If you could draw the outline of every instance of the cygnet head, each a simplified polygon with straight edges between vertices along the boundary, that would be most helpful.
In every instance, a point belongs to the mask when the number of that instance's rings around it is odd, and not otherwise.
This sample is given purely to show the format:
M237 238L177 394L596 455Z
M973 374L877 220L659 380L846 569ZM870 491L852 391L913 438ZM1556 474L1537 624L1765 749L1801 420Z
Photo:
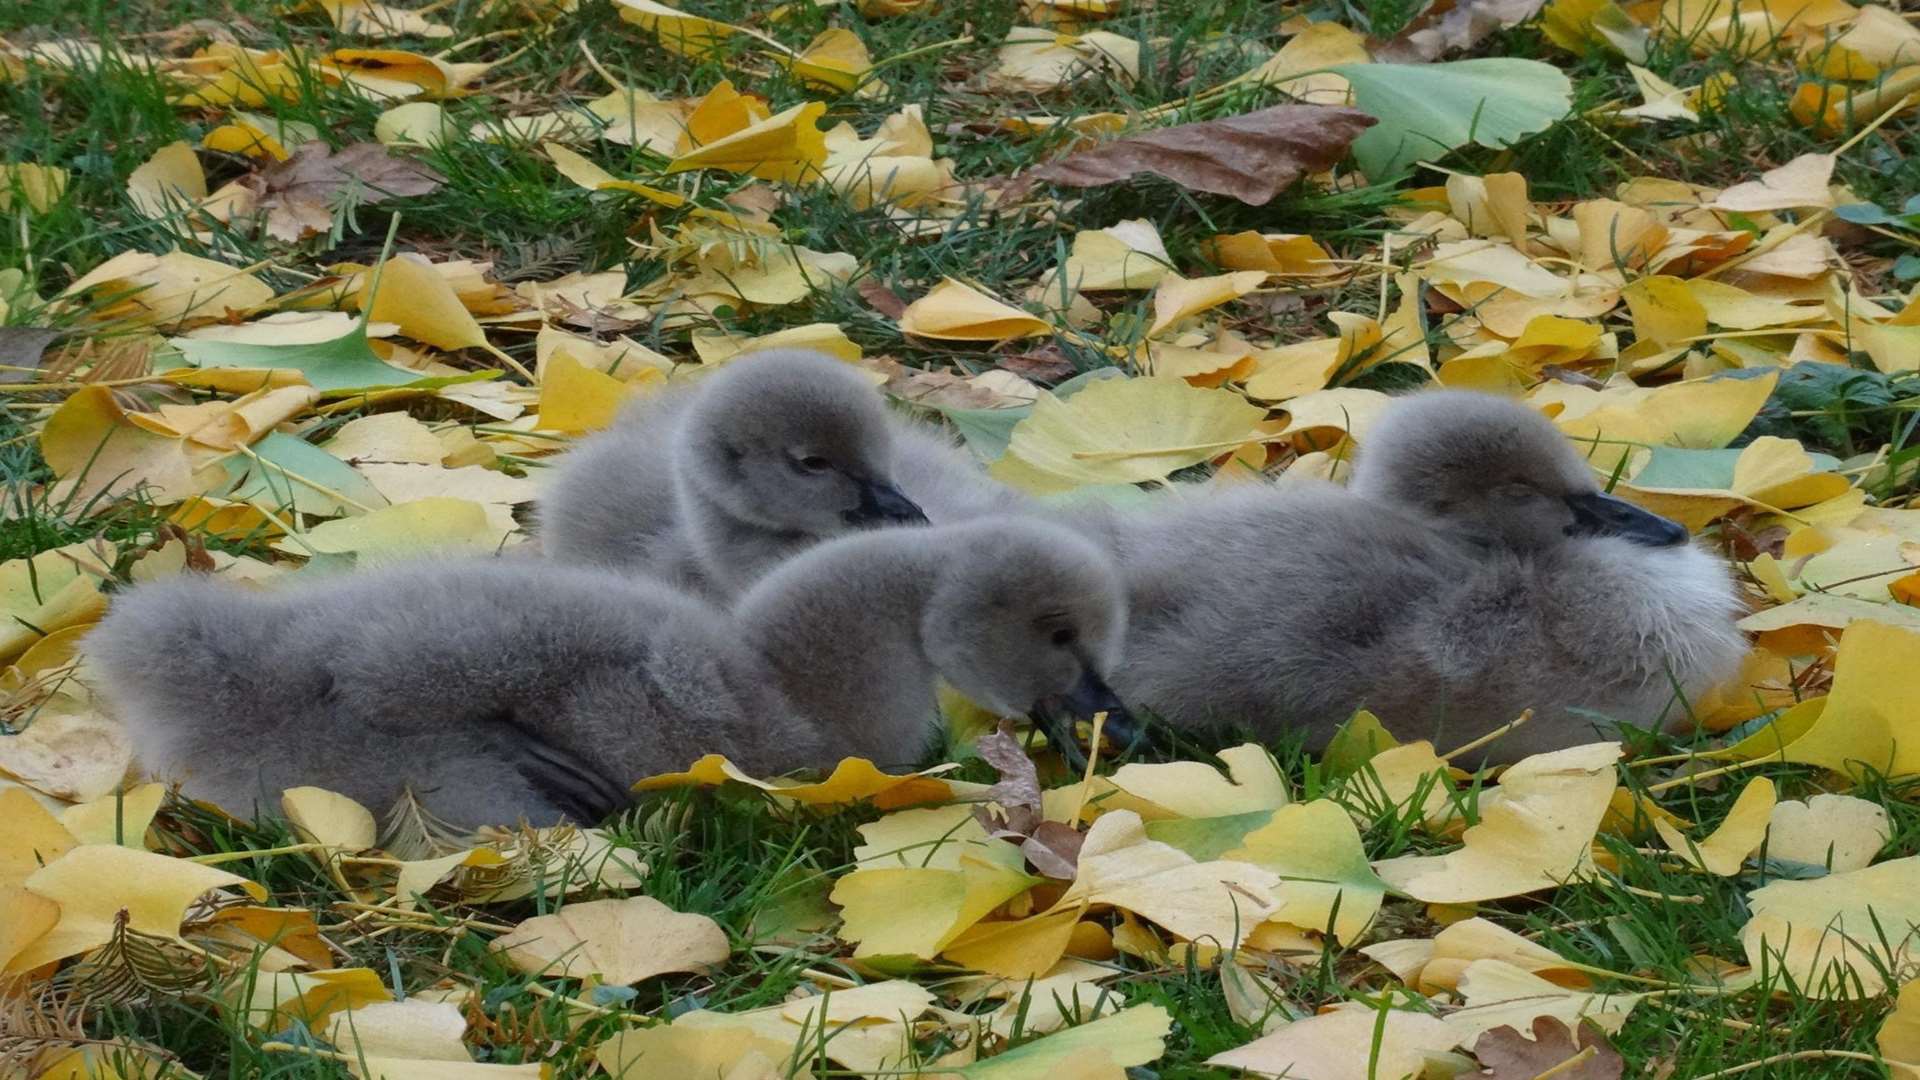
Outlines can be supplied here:
M944 566L920 623L927 658L948 682L968 697L1006 716L1037 711L1090 719L1096 712L1111 712L1115 722L1123 720L1123 706L1104 680L1120 656L1127 619L1122 581L1110 558L1094 545L1061 527L1027 519L989 518L966 527L974 540L965 554Z
M768 530L824 537L867 526L926 522L921 509L893 485L888 470L893 446L883 400L855 369L822 354L781 349L734 361L703 384L683 419L677 464L692 494L718 505L730 516Z
M1413 394L1394 403L1376 422L1361 447L1351 485L1361 495L1413 507L1478 542L1525 550L1543 549L1575 537L1609 535L1661 548L1687 542L1686 528L1602 491L1595 474L1574 445L1538 412L1522 404L1491 395L1462 391L1434 391Z

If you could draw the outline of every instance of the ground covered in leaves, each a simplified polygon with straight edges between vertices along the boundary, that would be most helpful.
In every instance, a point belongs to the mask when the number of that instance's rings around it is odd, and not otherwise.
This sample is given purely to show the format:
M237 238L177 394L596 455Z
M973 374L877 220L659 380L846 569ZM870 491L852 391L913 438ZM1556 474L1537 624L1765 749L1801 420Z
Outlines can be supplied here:
M976 0L686 0L445 0L409 8L363 0L21 0L0 15L0 1069L31 1076L936 1076L1000 1080L1226 1076L1920 1076L1920 810L1920 508L1920 300L1920 33L1912 12L1839 0ZM889 395L957 428L996 477L1038 493L1126 499L1165 482L1239 484L1259 473L1340 478L1388 392L1435 381L1525 397L1583 443L1616 492L1689 525L1744 582L1755 646L1738 681L1689 706L1697 732L1642 731L1474 777L1363 713L1323 755L1222 737L1075 776L956 702L947 763L916 774L854 762L815 784L749 777L705 759L602 828L453 835L409 807L365 809L311 788L244 820L137 781L117 726L92 701L82 641L118 585L194 569L265 582L413 554L519 545L545 458L683 372L777 344L809 345L866 366Z

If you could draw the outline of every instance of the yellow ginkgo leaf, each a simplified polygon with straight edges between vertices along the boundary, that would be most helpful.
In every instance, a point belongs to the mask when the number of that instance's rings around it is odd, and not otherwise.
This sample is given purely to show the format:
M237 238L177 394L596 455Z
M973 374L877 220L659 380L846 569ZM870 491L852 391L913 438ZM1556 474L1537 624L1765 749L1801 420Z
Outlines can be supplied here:
M1459 981L1459 992L1465 1006L1448 1014L1445 1021L1459 1045L1471 1050L1486 1032L1501 1027L1530 1031L1536 1018L1550 1017L1575 1030L1588 1021L1610 1034L1618 1032L1644 995L1631 993L1604 993L1566 988L1500 959L1481 959L1467 966Z
M205 172L191 146L182 140L162 147L127 176L127 192L136 209L145 217L158 219L201 204L209 194Z
M824 31L792 58L780 58L781 63L794 75L807 83L828 89L846 92L856 89L874 64L863 40L850 30L835 27Z
M1136 39L1108 31L1095 30L1078 36L1035 27L1012 27L998 53L998 61L990 76L1003 86L1041 91L1051 90L1103 71L1120 81L1129 83L1139 76L1140 44Z
M341 32L376 39L405 36L440 38L453 36L453 28L434 21L416 12L371 0L308 0L313 6L319 8Z
M1560 985L1577 988L1588 986L1591 980L1573 962L1517 933L1487 919L1475 917L1456 922L1444 929L1429 942L1431 948L1423 966L1408 983L1424 993L1456 990L1469 967L1477 961L1493 959L1511 965Z
M908 306L898 319L901 330L909 335L941 340L978 341L1003 341L1052 333L1053 327L1046 321L1002 302L967 284L951 278L946 278L925 295Z
M1298 342L1256 352L1257 371L1245 381L1248 394L1258 400L1289 401L1323 391L1336 376L1350 376L1391 357L1399 359L1385 344L1384 327L1370 316L1349 312L1330 312L1328 318L1340 331L1338 336Z
M1065 400L1046 394L1036 401L1032 414L1014 426L1005 457L1070 484L1135 483L1165 479L1171 472L1229 453L1265 437L1259 427L1265 412L1229 391L1195 387L1178 378L1157 377L1097 380Z
M85 544L74 544L43 551L31 557L0 562L0 661L11 661L37 642L62 629L94 623L106 609L106 601L98 587L111 576L111 570L101 562L99 554Z
M376 820L368 809L351 798L322 788L304 786L284 789L281 798L281 808L289 822L305 841L353 852L374 848L378 832Z
M1374 1078L1421 1076L1429 1056L1452 1049L1456 1039L1445 1021L1427 1014L1398 1010L1381 1011L1358 1003L1347 1003L1326 1012L1287 1023L1251 1043L1207 1058L1206 1065L1247 1071L1256 1075L1310 1078L1314 1080L1370 1080Z
M672 52L698 60L714 53L733 35L741 32L739 27L688 13L654 0L616 0L621 18L654 34L662 46Z
M1635 335L1639 340L1662 344L1680 342L1705 335L1708 327L1707 312L1682 280L1676 277L1656 275L1638 278L1622 291L1632 317Z
M1011 979L1036 979L1059 964L1071 944L1074 932L1084 912L1078 908L1069 908L1020 919L979 922L966 929L941 951L944 959L978 971Z
M1554 418L1556 425L1579 444L1597 473L1611 476L1623 457L1632 453L1633 445L1709 449L1726 446L1746 428L1771 394L1779 378L1775 371L1756 378L1725 378L1675 383L1655 388L1592 390L1561 384L1552 391L1566 405Z
M789 1074L784 1066L794 1052L794 1040L773 1039L746 1027L715 1030L696 1026L667 1024L621 1031L599 1044L594 1057L613 1080L638 1080L642 1077L725 1077L731 1080L776 1080Z
M1777 880L1747 894L1751 917L1740 932L1749 965L1782 973L1807 996L1823 999L1873 998L1889 989L1882 973L1908 971L1920 955L1920 857L1909 856L1854 871L1811 880Z
M12 210L16 190L28 208L36 213L44 213L56 205L65 193L70 175L67 169L30 163L0 164L0 212Z
M554 355L541 373L538 429L579 434L608 426L626 402L644 392L640 386L586 366L566 351Z
M827 158L824 134L816 124L825 111L824 102L804 102L729 135L690 149L672 159L664 171L669 174L696 169L713 168L779 182L796 183L819 178Z
M1288 785L1272 756L1260 745L1250 743L1220 751L1217 755L1228 767L1228 776L1202 762L1129 763L1114 772L1110 779L1115 787L1181 818L1210 818L1285 807L1289 800Z
M279 1031L297 1020L316 1030L326 1030L325 1022L332 1014L394 999L376 972L367 968L348 968L305 972L260 972L257 978L241 981L234 987L235 1005L242 1011L248 1024L260 1031Z
M841 937L856 944L855 957L908 956L930 960L993 911L1042 881L1020 869L1017 848L1002 844L1014 857L989 858L971 853L962 854L955 869L885 868L858 870L837 880L829 899L842 909Z
M1258 289L1267 279L1267 273L1259 270L1248 270L1192 279L1169 273L1159 282L1154 295L1154 317L1146 332L1148 338L1163 334L1181 320L1246 295Z
M0 976L19 970L12 961L55 926L60 918L59 904L28 891L22 884L0 881Z
M1805 208L1827 208L1835 204L1829 187L1837 160L1832 153L1809 153L1798 156L1785 164L1762 174L1759 178L1727 188L1710 205L1715 209L1748 213Z
M449 1002L410 998L404 1001L375 1002L332 1014L325 1036L346 1058L351 1068L361 1056L371 1059L408 1059L418 1062L468 1062L473 1061L462 1041L468 1025L459 1005ZM380 1075L378 1070L369 1069L364 1075L370 1078Z
M384 145L435 148L446 142L450 132L443 107L433 102L411 102L388 109L376 119L375 138Z
M1525 758L1503 773L1497 798L1482 797L1480 822L1465 831L1462 849L1440 856L1407 856L1380 861L1375 869L1388 884L1414 898L1433 903L1465 903L1521 895L1553 887L1586 873L1590 865L1590 847L1613 796L1618 743L1598 743Z
M444 98L459 95L491 68L490 63L457 63L413 51L383 48L344 48L335 50L318 59L316 69L329 80L347 83L377 99L402 100L415 97Z
M22 884L43 866L52 862L81 843L61 822L24 789L15 787L0 790L0 813L9 824L5 833L0 835L0 888Z
M165 329L190 321L201 322L222 319L235 312L249 312L274 299L273 289L243 269L176 250L160 256L132 250L109 259L67 286L61 295L66 298L89 297L98 305L91 313L97 319L139 321Z
M1100 292L1114 288L1152 288L1173 271L1173 261L1153 224L1142 217L1100 229L1084 229L1073 235L1073 249L1059 275L1069 289L1081 292ZM1061 285L1043 281L1043 290L1058 290Z
M378 271L378 294L368 295L375 284L375 273L363 274L358 302L371 320L394 323L406 337L446 350L488 346L485 333L462 302L449 281L425 261L401 255L390 258Z
M1320 799L1278 808L1267 825L1247 834L1241 847L1223 853L1222 859L1251 863L1281 875L1280 904L1268 921L1286 923L1304 930L1329 932L1340 942L1352 942L1368 928L1384 900L1385 886L1370 867L1358 832L1348 811L1332 800Z
M60 822L81 844L115 844L144 851L147 830L165 797L167 786L159 783L146 783L122 792L113 793L67 808L61 815Z
M1342 268L1332 261L1332 255L1317 241L1308 235L1280 233L1264 234L1251 230L1230 234L1220 234L1203 243L1203 250L1214 262L1231 271L1257 271L1272 275L1296 277L1324 277L1343 273Z
M1689 865L1723 877L1737 874L1747 858L1758 849L1766 838L1770 817L1777 801L1773 782L1765 777L1756 777L1747 784L1719 827L1703 840L1692 841L1673 826L1656 818L1652 824L1665 845Z
M1169 1011L1158 1005L1140 1005L1024 1043L1005 1052L967 1064L927 1073L928 1080L1120 1080L1129 1069L1157 1061L1166 1053L1165 1040L1173 1025Z
M542 147L562 175L584 188L595 191L620 191L638 194L662 206L675 207L685 205L688 200L677 193L640 182L618 178L573 150L554 142L546 142Z
M860 360L863 354L861 347L849 338L837 323L809 323L790 327L767 334L743 338L722 331L696 332L691 339L692 346L703 364L714 365L759 352L777 349L804 349L825 354L850 363Z
M872 799L882 810L953 798L953 786L937 776L956 767L949 765L909 774L888 774L864 758L843 759L826 779L812 784L795 781L764 781L750 776L719 754L708 754L697 761L684 772L649 777L633 784L635 792L683 786L714 786L728 782L744 783L786 799L812 806L830 806Z
M1884 1020L1876 1035L1876 1046L1895 1080L1920 1080L1920 980L1901 985L1893 1011Z
M731 951L725 932L706 915L676 912L652 897L639 896L568 904L556 914L531 917L491 943L490 949L504 954L516 969L531 974L577 978L593 977L610 985L627 985L667 972L702 972L724 963Z
M24 884L33 893L60 905L60 921L13 960L14 969L23 970L82 953L110 942L123 919L129 930L178 941L187 909L203 895L218 889L239 888L258 900L265 900L268 891L257 883L216 868L115 845L92 844L76 847L28 878Z
M462 551L478 554L495 550L512 527L495 521L488 507L471 499L448 496L431 496L406 500L362 514L321 522L296 538L274 541L273 548L289 554L354 555L360 565L417 558L431 552L447 554ZM433 473L451 475L457 471L437 469Z
M227 119L225 123L209 131L201 140L206 149L283 162L290 157L292 148L319 138L318 128L303 122L279 119L236 110Z
M1138 813L1117 809L1093 821L1078 855L1078 877L1055 904L1055 911L1090 905L1107 905L1132 913L1190 941L1206 941L1224 948L1231 948L1280 907L1280 876L1250 863L1223 859L1203 862L1170 845L1150 839Z
M1768 825L1766 858L1828 869L1839 874L1866 868L1894 833L1887 809L1874 802L1846 795L1823 793L1804 801L1783 801L1774 806Z
M1911 661L1920 647L1920 632L1868 619L1851 623L1843 633L1835 656L1833 689L1826 698L1805 701L1774 721L1778 734L1763 730L1747 742L1753 747L1741 756L1764 757L1820 766L1849 775L1867 767L1896 777L1920 772L1920 730L1916 730L1913 713L1904 705L1920 694L1920 669ZM1797 722L1807 724L1796 736L1790 729Z
M1345 78L1329 70L1341 64L1372 62L1364 36L1335 21L1313 22L1292 37L1260 67L1242 77L1246 81L1272 86L1301 101L1313 104L1347 105L1352 89Z

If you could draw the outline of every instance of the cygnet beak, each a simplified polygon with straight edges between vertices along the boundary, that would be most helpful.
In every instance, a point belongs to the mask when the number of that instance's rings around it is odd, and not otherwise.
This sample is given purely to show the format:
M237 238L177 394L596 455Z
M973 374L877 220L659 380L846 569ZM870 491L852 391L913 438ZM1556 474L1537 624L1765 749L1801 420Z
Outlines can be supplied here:
M1139 724L1114 691L1092 669L1087 669L1074 687L1065 693L1051 696L1036 704L1031 717L1071 767L1077 770L1086 768L1087 760L1074 736L1073 725L1078 720L1092 721L1099 713L1107 714L1101 729L1102 736L1120 746L1123 752L1130 750L1140 741L1143 733Z
M848 525L858 527L903 524L925 524L929 522L921 508L891 484L867 479L856 478L860 493L860 501L856 507L843 513L843 521Z
M1592 493L1568 496L1565 501L1575 514L1575 522L1567 530L1569 535L1615 535L1646 546L1665 547L1686 543L1689 533L1683 525L1640 508L1627 501L1605 493Z

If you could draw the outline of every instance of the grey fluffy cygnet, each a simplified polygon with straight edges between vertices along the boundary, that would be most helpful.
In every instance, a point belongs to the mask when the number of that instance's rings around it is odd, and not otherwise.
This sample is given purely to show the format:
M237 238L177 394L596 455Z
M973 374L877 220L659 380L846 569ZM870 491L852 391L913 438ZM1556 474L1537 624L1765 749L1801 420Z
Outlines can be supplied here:
M1320 747L1357 706L1371 708L1398 734L1461 744L1533 708L1535 719L1490 746L1487 760L1505 760L1598 738L1592 714L1645 725L1662 720L1680 694L1695 695L1731 675L1747 645L1733 625L1741 606L1724 565L1687 541L1685 528L1602 492L1579 451L1540 414L1517 403L1470 392L1435 391L1397 401L1376 423L1361 449L1350 489L1326 485L1247 489L1110 516L1091 530L1116 549L1129 585L1131 622L1125 660L1114 683L1129 704L1179 725L1232 724L1271 736L1293 729Z
M819 541L870 526L965 520L1018 506L1017 496L991 481L950 440L893 412L857 370L824 354L778 349L738 360L690 387L673 390L629 408L608 430L587 438L559 460L537 510L542 549L551 559L655 576L723 598L735 595L782 560Z
M240 813L293 785L320 785L382 810L410 787L430 812L458 825L597 820L626 802L629 783L717 751L761 776L861 755L884 765L914 762L934 735L936 675L978 700L1015 712L1075 702L1104 709L1113 703L1102 677L1119 652L1125 616L1117 571L1095 546L1054 525L1009 520L924 530L881 530L821 545L784 564L743 595L731 613L661 583L550 563L483 560L405 564L265 592L188 575L123 593L86 643L146 770Z

